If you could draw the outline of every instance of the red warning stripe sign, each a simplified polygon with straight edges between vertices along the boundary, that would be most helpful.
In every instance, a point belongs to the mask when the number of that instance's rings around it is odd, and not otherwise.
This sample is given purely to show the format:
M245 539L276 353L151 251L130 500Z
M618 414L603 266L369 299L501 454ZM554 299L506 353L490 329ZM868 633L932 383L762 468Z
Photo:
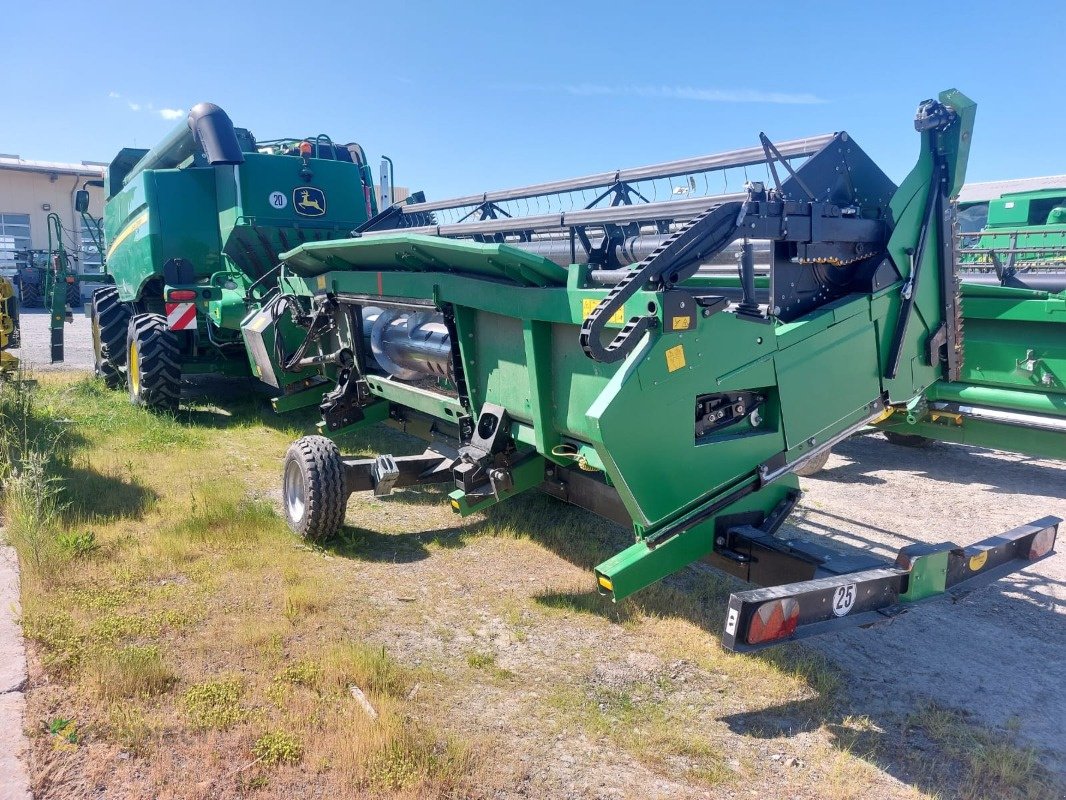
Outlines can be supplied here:
M196 327L196 307L195 303L189 302L183 302L179 303L165 303L168 328L177 331L189 329Z

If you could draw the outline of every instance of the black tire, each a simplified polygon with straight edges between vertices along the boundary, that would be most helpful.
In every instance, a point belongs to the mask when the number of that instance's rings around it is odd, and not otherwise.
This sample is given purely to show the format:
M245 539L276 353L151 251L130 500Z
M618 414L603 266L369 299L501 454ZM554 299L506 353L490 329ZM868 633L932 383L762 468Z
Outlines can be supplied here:
M162 411L177 411L180 400L181 380L180 353L176 334L167 328L165 316L157 314L137 314L129 320L126 342L126 378L131 402L136 405Z
M916 448L922 448L927 447L933 443L932 439L918 435L908 434L903 434L890 431L883 431L884 435L887 441L895 445Z
M117 388L125 383L123 373L126 355L126 341L131 310L129 306L119 301L118 290L113 285L94 290L90 302L90 315L94 354L94 371L97 376L103 379L109 388Z
M305 436L293 443L286 452L283 476L283 502L286 520L293 531L309 541L320 541L333 537L339 532L344 520L348 496L345 488L344 465L336 445L328 438L321 436Z
M41 286L39 283L23 282L20 285L20 306L26 308L39 307L43 305L42 301Z
M66 303L72 310L77 311L83 308L84 303L81 292L81 287L79 281L74 281L76 282L67 284L67 292Z
M823 470L831 453L831 448L825 450L821 453L808 461L793 472L799 477L809 477L814 475Z

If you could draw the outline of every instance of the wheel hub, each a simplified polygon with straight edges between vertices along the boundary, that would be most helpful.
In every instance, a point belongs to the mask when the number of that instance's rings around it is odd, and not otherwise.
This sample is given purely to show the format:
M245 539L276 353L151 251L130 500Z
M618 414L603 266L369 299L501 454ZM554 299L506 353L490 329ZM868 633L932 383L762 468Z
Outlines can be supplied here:
M291 459L285 467L283 494L286 512L292 522L297 523L302 520L306 511L306 486L302 469L297 461Z

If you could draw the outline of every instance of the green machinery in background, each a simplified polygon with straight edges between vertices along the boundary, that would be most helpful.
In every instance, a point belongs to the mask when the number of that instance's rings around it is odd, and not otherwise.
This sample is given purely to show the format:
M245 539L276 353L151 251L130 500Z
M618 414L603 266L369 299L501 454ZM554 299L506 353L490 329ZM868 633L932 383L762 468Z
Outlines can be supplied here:
M349 494L434 483L450 486L450 506L464 517L535 488L633 528L635 543L596 567L596 586L609 598L621 599L701 558L762 588L732 595L723 636L727 648L746 651L843 625L877 621L914 602L988 580L1050 553L1060 520L1045 518L964 548L951 543L904 547L895 562L840 554L823 546L776 535L800 497L796 471L846 436L912 402L940 381L957 382L964 368L950 204L963 182L976 105L958 91L921 103L914 123L921 142L917 166L898 188L846 133L754 148L741 151L446 201L395 205L359 227L353 238L304 244L282 254L277 293L245 321L243 333L256 373L285 390L280 407L319 404L325 436L304 437L290 447L284 466L283 501L290 526L309 538L329 537L341 527ZM386 421L429 442L420 455L345 458L332 439ZM716 171L759 166L769 177L733 194L694 196ZM768 241L769 275L758 279L753 240ZM734 274L726 275L714 263L730 252L738 256ZM662 203L645 186L666 180L673 188Z
M896 443L921 446L935 439L995 448L1066 460L1066 188L1005 194L986 203L960 207L957 250L966 357L958 378L933 384L924 394L877 425Z
M18 302L12 281L4 277L0 277L0 381L17 373L19 366L19 359L8 351L20 347L20 334Z
M246 129L235 128L224 110L203 102L165 140L151 150L124 148L111 163L106 174L104 219L107 269L115 284L93 292L91 311L96 371L111 387L126 386L134 403L169 410L178 407L182 374L202 373L250 375L240 331L241 321L276 288L278 254L304 243L344 237L377 212L370 169L359 144L336 145L328 136L258 142Z

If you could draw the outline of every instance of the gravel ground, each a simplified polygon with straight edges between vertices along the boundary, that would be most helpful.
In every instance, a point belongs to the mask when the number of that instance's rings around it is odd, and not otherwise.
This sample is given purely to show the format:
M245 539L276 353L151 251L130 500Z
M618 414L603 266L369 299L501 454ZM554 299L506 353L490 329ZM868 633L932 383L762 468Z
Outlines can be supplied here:
M54 364L50 363L50 314L42 309L28 309L20 311L21 349L13 351L22 361L23 366L36 371L93 370L92 338L89 320L80 309L74 311L72 320L64 326L64 362Z
M1056 554L1033 566L971 593L960 602L936 601L872 630L856 630L812 641L851 676L855 711L876 719L925 699L967 711L982 723L1000 728L1017 725L1020 735L1043 750L1048 764L1066 774L1066 550L1066 526L1061 526ZM828 532L837 542L890 556L900 547L915 541L970 543L1048 515L1066 518L1066 463L938 442L922 450L892 445L879 436L856 437L838 447L822 474L804 481L804 508L793 527L802 532Z

